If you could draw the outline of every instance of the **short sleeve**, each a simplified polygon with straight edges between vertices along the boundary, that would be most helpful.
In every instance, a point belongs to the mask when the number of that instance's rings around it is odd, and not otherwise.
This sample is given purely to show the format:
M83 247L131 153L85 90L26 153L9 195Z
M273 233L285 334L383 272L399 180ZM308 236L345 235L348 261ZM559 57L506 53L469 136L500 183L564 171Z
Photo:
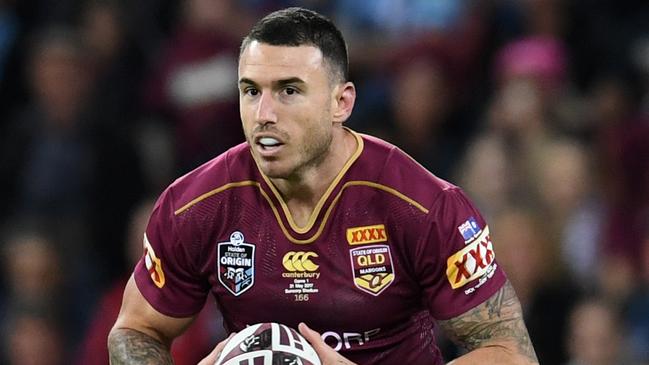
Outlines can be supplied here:
M168 188L157 201L151 214L143 240L144 250L144 255L135 267L134 276L138 288L147 301L158 311L163 314L174 317L189 317L199 312L203 306L210 287L205 280L195 268L199 265L193 261L197 256L188 246L184 245L178 230L177 218L174 213L172 192Z
M457 316L477 306L494 294L502 287L506 280L505 274L496 261L489 227L479 212L459 188L451 188L440 193L429 213L430 219L428 228L418 242L415 268L419 282L423 289L426 302L431 313L436 319L447 319Z

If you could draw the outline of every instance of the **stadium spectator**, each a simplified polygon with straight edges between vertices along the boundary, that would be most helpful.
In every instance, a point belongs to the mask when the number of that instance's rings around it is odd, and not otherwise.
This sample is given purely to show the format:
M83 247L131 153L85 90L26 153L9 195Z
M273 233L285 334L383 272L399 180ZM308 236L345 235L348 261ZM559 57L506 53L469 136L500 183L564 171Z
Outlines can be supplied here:
M552 237L547 234L547 224L541 213L528 207L509 207L495 215L493 220L495 249L501 263L505 269L521 301L526 322L540 362L544 364L560 364L565 362L569 356L562 337L556 335L557 331L564 334L568 327L568 317L572 309L581 296L582 290L570 277L560 270L561 266L554 261L553 252L548 247L553 247Z
M443 178L451 178L454 166L453 162L456 156L462 155L466 137L471 134L469 118L462 112L461 104L462 86L457 75L458 70L448 50L442 47L421 43L398 49L398 57L393 57L389 81L391 86L388 92L387 115L366 122L364 129L376 134L397 145L431 171L435 171L436 175Z
M53 317L43 308L31 308L27 306L18 307L4 319L3 343L8 357L2 362L8 365L64 365L69 363L69 354L66 347L65 329L61 324L60 319Z
M88 67L93 86L89 91L88 109L101 110L101 113L95 113L93 123L104 123L117 130L134 127L137 118L141 113L139 100L142 90L136 85L141 85L145 68L143 51L135 42L127 23L125 14L127 7L117 0L92 0L83 4L80 20L80 35L88 50ZM105 86L110 83L110 87Z
M239 42L248 23L246 13L240 13L237 2L230 0L217 1L209 0L189 0L182 3L180 19L173 35L164 47L145 88L145 104L152 114L168 125L173 132L178 167L179 171L185 172L201 163L214 154L225 150L243 139L237 119L236 66Z
M511 159L508 155L508 151L500 136L488 135L471 142L464 157L460 160L454 173L460 184L475 201L487 217L492 217L509 207L513 202L515 195L515 188L523 177L519 173L512 165Z
M636 362L644 364L649 363L649 229L646 229L645 238L642 245L642 272L641 279L634 289L628 301L628 308L625 314L625 322L628 329L628 339L630 350L630 355Z
M553 245L545 247L548 252L554 252L554 257L549 258L554 262L560 263L565 268L564 272L586 289L596 286L592 279L597 275L598 258L602 249L601 237L602 233L601 227L603 211L599 190L595 192L591 183L594 179L588 151L575 141L567 139L553 141L544 146L533 163L532 190L539 198L538 210L543 215L546 229L545 236L554 241Z
M576 306L570 315L570 325L565 338L570 354L570 360L565 364L570 365L588 364L593 365L623 365L632 364L625 354L627 353L624 342L625 330L618 311L614 308L595 298L585 300Z
M82 314L74 311L78 307L69 295L66 277L59 251L51 239L33 230L20 229L4 237L2 254L6 292L4 296L0 315L3 319L2 331L4 340L3 356L9 364L35 364L39 361L54 361L42 363L55 364L65 364L71 348L79 337L76 333L82 324ZM40 359L43 355L36 350L52 351L52 359ZM67 336L60 335L67 332Z

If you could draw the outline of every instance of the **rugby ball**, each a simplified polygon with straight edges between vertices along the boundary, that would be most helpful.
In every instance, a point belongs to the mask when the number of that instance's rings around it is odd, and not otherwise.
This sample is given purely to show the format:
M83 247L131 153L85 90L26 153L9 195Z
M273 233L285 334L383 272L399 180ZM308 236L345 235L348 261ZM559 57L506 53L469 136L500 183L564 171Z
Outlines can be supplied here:
M243 364L256 365L321 365L321 362L314 349L300 333L294 329L285 325L276 323L259 323L247 327L233 336L227 343L214 365L239 365Z

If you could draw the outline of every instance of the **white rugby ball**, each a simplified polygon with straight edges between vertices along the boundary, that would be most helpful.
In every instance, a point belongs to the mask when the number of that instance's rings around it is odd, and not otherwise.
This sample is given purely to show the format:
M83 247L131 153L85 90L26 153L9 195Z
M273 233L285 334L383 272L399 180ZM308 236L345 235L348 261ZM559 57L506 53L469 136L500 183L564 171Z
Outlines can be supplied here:
M298 331L285 325L276 323L259 323L247 327L233 336L226 344L215 365L238 365L242 364L259 365L321 365L321 362L314 349Z

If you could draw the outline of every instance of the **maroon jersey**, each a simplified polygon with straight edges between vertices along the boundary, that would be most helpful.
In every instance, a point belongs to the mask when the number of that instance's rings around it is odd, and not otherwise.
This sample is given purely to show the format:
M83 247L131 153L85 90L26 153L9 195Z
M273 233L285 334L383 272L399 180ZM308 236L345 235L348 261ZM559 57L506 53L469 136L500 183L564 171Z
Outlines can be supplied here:
M145 236L145 255L136 268L135 277L139 289L152 306L162 313L174 317L192 316L200 310L209 292L215 297L229 331L239 331L247 325L262 322L277 322L296 327L301 320L321 333L326 342L351 360L361 364L441 364L442 360L433 335L434 320L454 317L482 303L503 285L506 277L495 261L488 225L459 188L432 175L399 149L376 138L357 134L358 149L322 197L305 227L297 227L277 190L258 169L246 143L237 146L174 182L161 196L152 214Z

